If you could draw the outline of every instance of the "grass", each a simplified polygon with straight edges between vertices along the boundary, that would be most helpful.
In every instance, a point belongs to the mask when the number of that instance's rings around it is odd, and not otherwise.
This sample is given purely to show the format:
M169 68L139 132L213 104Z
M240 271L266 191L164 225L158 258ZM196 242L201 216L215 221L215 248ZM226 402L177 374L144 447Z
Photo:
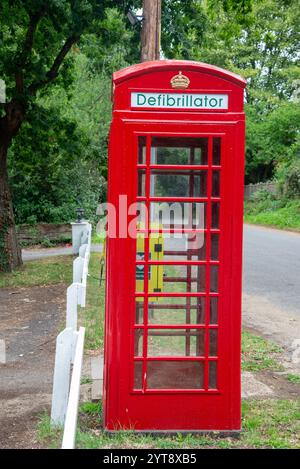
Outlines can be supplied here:
M287 380L295 384L300 384L300 376L298 375L292 374L288 374L287 376Z
M72 268L73 256L62 256L60 257L51 257L35 261L26 261L22 266L11 273L0 273L0 288L17 287L25 287L63 283L70 284L72 281Z
M86 327L85 338L85 350L95 350L102 349L103 345L104 325L105 280L104 278L105 272L103 268L103 276L100 287L101 258L101 254L97 253L92 253L90 258L88 283L87 287L86 306L85 308L79 308L79 319L80 325Z
M281 364L277 361L283 351L283 349L274 343L266 340L247 331L243 331L242 336L242 370L252 372L266 370L281 371L283 368Z
M251 200L245 202L245 207L244 220L246 223L263 225L282 229L286 229L300 231L300 200L292 200L285 203L284 201L270 199L262 201Z
M104 240L106 236L106 233L104 232L96 233L98 232L93 231L92 238L92 243L95 244L103 244Z
M80 383L81 385L88 384L92 384L93 380L90 377L86 376L82 376Z
M46 412L40 415L37 430L37 437L38 441L48 448L60 448L63 434L63 429L60 427L54 427L51 425L51 421L49 416Z
M288 400L283 400L244 401L243 405L243 423L244 433L242 439L248 447L261 448L300 448L300 400Z
M111 448L129 448L133 449L150 448L164 449L227 448L300 448L300 400L270 400L254 400L244 401L242 407L242 431L240 439L228 438L219 438L211 436L198 436L191 434L185 435L179 434L172 436L155 436L136 434L132 431L121 431L111 436L103 431L101 404L88 402L81 405L79 411L79 421L76 447L84 449ZM43 444L48 444L48 447L59 447L61 439L61 430L51 428L48 416L43 415L40 420L38 437Z

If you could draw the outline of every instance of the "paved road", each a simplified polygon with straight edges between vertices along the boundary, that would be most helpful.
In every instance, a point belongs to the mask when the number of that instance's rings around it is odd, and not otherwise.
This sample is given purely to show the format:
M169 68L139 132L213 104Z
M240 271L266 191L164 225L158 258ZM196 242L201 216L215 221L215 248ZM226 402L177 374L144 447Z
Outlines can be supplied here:
M252 327L281 345L285 346L288 351L287 359L290 365L300 369L300 234L289 232L245 225L244 230L244 266L243 289L243 324L247 326Z
M72 247L56 247L54 248L31 249L23 249L22 252L22 260L25 261L36 260L42 258L58 256L67 255L71 255L72 253ZM102 246L100 245L92 245L91 247L91 251L94 252L102 252Z
M289 232L245 225L244 230L244 269L243 290L246 294L263 296L268 300L277 305L278 307L300 315L300 234Z

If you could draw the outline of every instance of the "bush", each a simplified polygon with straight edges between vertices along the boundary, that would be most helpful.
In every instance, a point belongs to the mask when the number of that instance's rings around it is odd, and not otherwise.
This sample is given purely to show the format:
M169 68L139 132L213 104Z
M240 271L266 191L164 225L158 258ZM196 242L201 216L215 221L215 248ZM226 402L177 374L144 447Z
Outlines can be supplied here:
M276 176L278 183L279 189L282 196L291 199L300 198L300 135L298 135L296 142L290 147L288 151L285 159L282 163L278 165L276 172Z
M269 212L281 208L285 205L286 201L280 198L276 195L265 190L266 189L262 189L252 194L249 200L245 201L245 213L249 214L254 215L258 214L262 212Z
M250 201L256 202L260 202L269 201L275 198L274 194L273 194L268 191L264 189L260 189L252 194L250 198Z
M286 169L285 174L284 182L282 186L283 186L283 195L288 198L299 198L300 196L300 162L299 160L297 161L293 161L293 163Z

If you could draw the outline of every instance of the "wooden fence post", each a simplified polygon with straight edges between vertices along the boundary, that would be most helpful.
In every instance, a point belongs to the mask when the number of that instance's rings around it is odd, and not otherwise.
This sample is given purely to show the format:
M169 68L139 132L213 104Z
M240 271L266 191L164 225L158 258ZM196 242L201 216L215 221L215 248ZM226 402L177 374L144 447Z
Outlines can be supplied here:
M51 413L51 423L56 426L64 424L68 401L70 378L70 370L72 358L73 340L73 332L72 328L65 328L58 336L56 342L56 347L55 362L53 382L52 404Z

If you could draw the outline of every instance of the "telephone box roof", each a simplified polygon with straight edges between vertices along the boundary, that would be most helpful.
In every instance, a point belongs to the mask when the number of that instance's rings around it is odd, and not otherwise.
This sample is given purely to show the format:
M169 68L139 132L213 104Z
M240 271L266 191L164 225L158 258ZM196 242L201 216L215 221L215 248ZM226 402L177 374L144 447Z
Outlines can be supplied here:
M122 82L133 78L142 75L154 72L174 69L175 70L182 69L186 71L191 70L189 71L200 72L210 74L234 83L243 88L246 86L246 80L241 76L210 64L193 61L177 60L161 60L157 61L150 61L130 66L114 73L113 76L113 80L114 84L118 84Z

